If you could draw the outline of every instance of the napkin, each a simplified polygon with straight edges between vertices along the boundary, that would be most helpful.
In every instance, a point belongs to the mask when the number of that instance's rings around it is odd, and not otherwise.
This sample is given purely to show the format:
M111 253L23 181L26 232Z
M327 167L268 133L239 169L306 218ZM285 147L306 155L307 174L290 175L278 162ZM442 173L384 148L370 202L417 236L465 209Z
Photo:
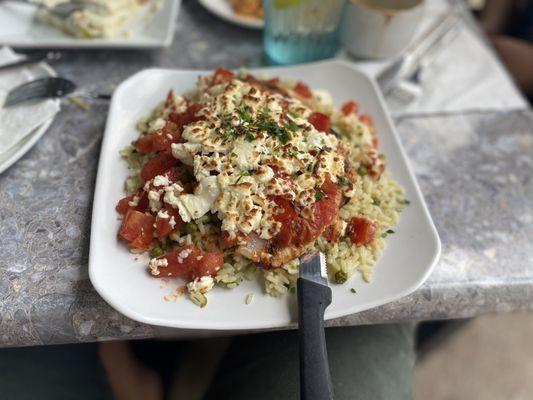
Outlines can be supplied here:
M54 116L60 110L59 100L44 100L44 101L25 103L5 109L0 107L0 155L9 151L24 138L45 122ZM24 83L38 78L39 76L29 68L17 68L4 71L0 71L0 106L4 103L8 93L12 89ZM14 52L8 47L2 47L0 50L0 65L23 58Z
M496 56L471 28L463 23L459 23L458 30L456 37L436 54L431 63L422 68L420 76L420 94L407 106L394 106L402 103L395 103L393 97L387 99L392 112L396 114L419 114L441 112L460 112L477 110L490 111L527 108L527 102L517 89L509 75Z
M438 44L431 55L427 57L429 61L423 59L422 63L425 64L420 73L420 85L415 87L407 82L403 84L409 86L409 95L414 98L409 104L401 101L393 95L387 96L386 101L392 114L398 116L419 114L456 113L471 111L489 111L527 108L528 104L515 85L508 73L482 36L475 32L471 22L462 18L458 19L455 36ZM427 0L425 14L416 35L422 35L432 23L449 9L451 2L440 0ZM394 60L380 60L378 61L357 61L356 65L374 77Z

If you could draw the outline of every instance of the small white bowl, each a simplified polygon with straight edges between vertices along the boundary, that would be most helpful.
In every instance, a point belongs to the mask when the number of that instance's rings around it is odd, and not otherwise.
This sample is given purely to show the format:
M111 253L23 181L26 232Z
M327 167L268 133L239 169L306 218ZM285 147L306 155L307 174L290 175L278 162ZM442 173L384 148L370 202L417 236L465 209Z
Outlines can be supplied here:
M425 1L420 0L387 1L383 0L351 0L347 3L343 18L341 32L341 40L346 50L353 56L358 58L375 59L391 57L400 53L410 42L422 18Z

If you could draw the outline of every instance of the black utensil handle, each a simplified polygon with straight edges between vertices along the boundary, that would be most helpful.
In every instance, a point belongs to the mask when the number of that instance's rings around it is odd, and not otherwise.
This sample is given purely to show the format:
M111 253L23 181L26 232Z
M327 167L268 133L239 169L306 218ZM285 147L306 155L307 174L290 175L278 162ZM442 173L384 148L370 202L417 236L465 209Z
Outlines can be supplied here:
M324 311L331 302L331 288L306 279L298 278L297 285L299 316L299 337L300 359L300 396L302 400L333 400L333 392L328 362L324 328Z

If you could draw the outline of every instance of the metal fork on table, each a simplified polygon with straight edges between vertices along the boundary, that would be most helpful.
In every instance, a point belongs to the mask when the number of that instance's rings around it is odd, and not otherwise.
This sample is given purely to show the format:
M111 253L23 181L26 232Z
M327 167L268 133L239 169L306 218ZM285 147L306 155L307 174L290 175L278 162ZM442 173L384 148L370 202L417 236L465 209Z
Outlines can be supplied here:
M446 39L450 39L450 32L454 31L456 27L458 18L455 7L452 7L446 14L439 18L416 40L409 45L402 56L378 74L376 78L379 85L384 95L386 95L394 90L402 80L408 80L417 83L421 70L428 63L424 63L424 59L431 54L435 55L439 44L447 42Z
M91 99L110 100L112 94L105 94L81 90L76 91L77 85L70 80L59 77L47 77L25 83L15 88L9 92L4 103L3 107L6 108L17 105L24 102L54 98L60 98L68 96L86 97Z
M55 15L60 18L66 18L75 12L84 9L90 8L101 11L105 11L107 9L104 5L96 3L96 2L80 0L74 0L62 2L53 6L49 6L41 2L33 0L0 0L0 4L5 3L11 2L22 3L28 4L47 11Z

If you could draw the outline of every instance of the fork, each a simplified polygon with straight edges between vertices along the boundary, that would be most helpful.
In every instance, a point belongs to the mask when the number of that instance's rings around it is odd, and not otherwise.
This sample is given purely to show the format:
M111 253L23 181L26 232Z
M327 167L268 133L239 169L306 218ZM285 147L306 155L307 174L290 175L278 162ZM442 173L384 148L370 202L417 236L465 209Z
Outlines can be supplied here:
M326 263L324 253L316 251L303 257L299 269L300 275L297 281L299 332L300 364L300 396L302 400L333 400L333 394L327 354L324 326L324 311L332 301L332 293L327 281Z
M91 1L77 0L68 1L62 2L53 6L48 6L44 3L33 0L0 0L0 3L12 2L29 4L52 13L60 18L65 19L73 13L79 11L83 9L92 8L100 10L106 10L105 6Z
M111 94L103 94L87 91L76 91L77 85L70 80L59 77L47 77L25 83L15 88L9 92L4 103L3 107L7 108L25 102L53 98L59 98L71 95L82 97L88 97L93 99L110 100Z

